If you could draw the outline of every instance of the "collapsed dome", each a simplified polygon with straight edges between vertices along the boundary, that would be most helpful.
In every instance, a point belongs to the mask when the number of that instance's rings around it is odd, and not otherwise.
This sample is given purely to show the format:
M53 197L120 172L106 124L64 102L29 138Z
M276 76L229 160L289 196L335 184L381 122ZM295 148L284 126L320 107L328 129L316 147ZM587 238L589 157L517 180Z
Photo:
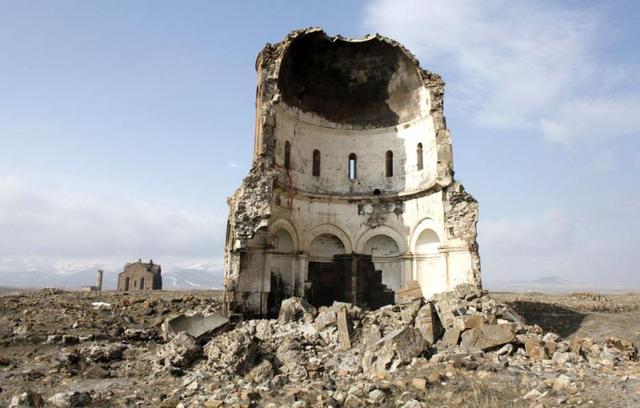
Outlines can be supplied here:
M409 57L404 50L376 37L364 40L354 41L328 37L324 32L312 32L296 37L290 44L283 57L277 83L284 103L303 112L315 114L333 123L365 128L391 127L420 117L420 89L423 85L416 62Z

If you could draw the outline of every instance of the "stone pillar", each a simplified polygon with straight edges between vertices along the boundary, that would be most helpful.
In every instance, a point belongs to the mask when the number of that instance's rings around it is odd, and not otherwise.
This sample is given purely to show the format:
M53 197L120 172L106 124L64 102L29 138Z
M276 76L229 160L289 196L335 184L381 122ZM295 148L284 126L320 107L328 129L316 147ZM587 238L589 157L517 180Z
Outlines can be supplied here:
M103 269L102 271L101 269L97 271L96 278L96 289L97 291L101 291L102 287L103 275Z

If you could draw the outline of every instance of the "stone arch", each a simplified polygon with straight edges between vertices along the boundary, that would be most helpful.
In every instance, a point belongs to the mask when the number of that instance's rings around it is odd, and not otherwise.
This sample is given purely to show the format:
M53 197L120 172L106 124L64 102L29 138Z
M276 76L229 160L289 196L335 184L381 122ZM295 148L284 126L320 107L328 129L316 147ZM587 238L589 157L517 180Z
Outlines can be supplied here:
M344 245L338 237L332 234L326 233L316 236L311 242L308 249L311 261L318 261L329 262L334 258L332 256L346 253Z
M410 248L413 253L417 253L416 246L419 238L423 231L427 230L431 230L435 235L440 243L440 244L444 243L442 239L443 235L441 230L441 226L434 220L430 218L425 218L419 222L413 232L410 243Z
M415 251L416 254L439 254L440 239L433 229L427 229L422 230L422 231L416 240Z
M448 290L449 286L449 282L445 258L441 253L440 248L442 244L442 234L439 234L439 226L433 219L424 219L419 223L412 236L411 245L414 261L413 274L413 278L419 281L422 292L425 297L430 297L434 294Z
M283 218L278 220L271 224L267 238L270 244L274 243L280 230L286 231L289 235L291 239L293 247L292 252L298 252L300 247L298 235L296 230L292 223Z
M368 255L372 255L374 258L379 257L394 257L399 255L400 251L398 246L395 240L388 236L382 234L378 234L370 238L365 245L362 253Z
M375 228L370 228L360 235L356 247L358 253L372 255L372 260L376 269L382 271L382 282L390 289L395 291L402 287L406 283L405 270L405 266L400 256L407 251L406 240L397 231L387 225L383 225Z
M407 251L406 240L394 229L386 225L381 225L374 228L370 228L365 231L361 234L357 240L356 247L356 253L364 253L365 247L368 241L374 237L378 235L382 235L388 237L394 241L398 247L399 253L403 253Z
M348 254L353 252L353 246L351 240L346 232L334 224L326 224L321 224L314 227L306 234L306 238L304 241L304 250L309 251L312 241L317 237L324 234L333 235L340 240L344 247L344 252Z

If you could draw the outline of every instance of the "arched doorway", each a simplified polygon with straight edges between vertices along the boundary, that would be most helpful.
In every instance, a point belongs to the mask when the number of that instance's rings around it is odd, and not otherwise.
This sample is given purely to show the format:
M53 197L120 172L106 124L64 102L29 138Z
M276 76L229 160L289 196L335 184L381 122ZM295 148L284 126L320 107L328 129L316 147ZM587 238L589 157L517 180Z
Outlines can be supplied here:
M387 235L380 234L372 237L365 243L363 250L364 254L372 255L372 260L376 269L382 271L382 283L390 289L394 291L402 287L402 266L399 258L400 250L395 240Z
M310 242L309 249L309 279L311 282L311 288L308 298L314 306L331 305L334 300L341 298L345 290L344 276L341 270L337 268L333 261L335 255L345 254L345 244L336 236L329 233L324 233L317 236Z
M427 228L420 233L416 241L414 254L416 262L416 266L417 280L419 281L423 294L427 296L447 290L447 280L443 260L440 251L440 239L434 230Z
M283 300L295 294L296 277L294 273L295 251L292 235L285 229L281 228L272 235L270 244L272 249L270 257L270 284L269 297L268 301L270 314L275 315L279 310L280 305Z
M335 235L328 233L320 234L312 240L309 247L309 251L310 261L315 262L331 262L334 255L345 253L345 247L341 240Z

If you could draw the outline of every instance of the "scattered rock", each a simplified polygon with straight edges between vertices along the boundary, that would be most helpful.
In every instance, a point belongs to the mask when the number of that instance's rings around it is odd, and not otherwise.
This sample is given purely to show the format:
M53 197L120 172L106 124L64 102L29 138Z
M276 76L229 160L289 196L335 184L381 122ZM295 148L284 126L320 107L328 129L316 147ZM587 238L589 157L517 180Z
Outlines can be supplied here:
M72 392L62 392L56 394L48 400L51 405L58 408L63 408L84 407L90 404L92 400L91 395L87 392L82 392L74 391Z
M162 335L166 340L170 340L180 332L184 332L198 341L205 340L211 336L217 331L222 329L229 323L229 319L217 313L184 313L165 320L161 327Z
M312 322L317 313L315 308L309 304L306 300L298 297L293 297L282 301L279 313L278 320L281 323L286 323L301 320L308 322Z
M202 348L195 340L192 336L184 332L181 332L176 335L167 343L160 347L157 353L158 360L166 366L172 366L182 368L186 368L202 356Z
M497 324L495 325L488 325L475 328L464 332L461 336L462 337L461 346L466 349L475 349L486 350L512 342L515 340L515 334L509 324Z
M30 390L14 396L11 398L8 408L37 408L44 407L44 401L41 395Z
M97 362L109 362L119 360L123 357L123 353L127 348L126 344L118 343L111 343L109 344L104 344L92 345L84 348L79 352L86 358L92 361Z

